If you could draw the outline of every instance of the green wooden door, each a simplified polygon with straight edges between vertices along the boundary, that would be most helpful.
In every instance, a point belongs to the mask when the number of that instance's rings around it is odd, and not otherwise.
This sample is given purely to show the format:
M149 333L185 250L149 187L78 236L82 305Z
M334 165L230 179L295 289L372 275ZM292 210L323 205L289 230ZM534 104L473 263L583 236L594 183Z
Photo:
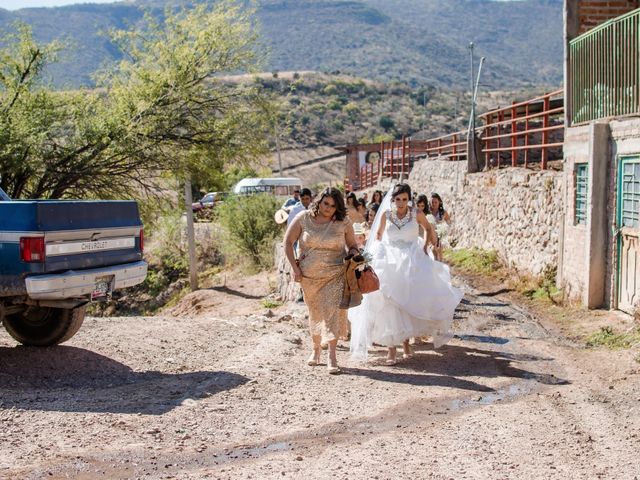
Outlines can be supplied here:
M617 198L618 254L618 309L632 314L640 305L640 156L620 157L618 180Z

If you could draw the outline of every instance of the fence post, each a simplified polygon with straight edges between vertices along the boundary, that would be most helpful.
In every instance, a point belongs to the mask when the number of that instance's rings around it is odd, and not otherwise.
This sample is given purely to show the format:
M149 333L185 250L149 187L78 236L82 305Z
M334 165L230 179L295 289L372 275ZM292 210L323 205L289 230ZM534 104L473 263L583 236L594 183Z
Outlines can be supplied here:
M497 138L496 140L497 142L497 146L496 144L497 150L496 152L497 156L497 168L499 169L501 165L501 156L500 152L501 146L501 138ZM502 110L498 112L498 121L496 126L497 128L497 136L499 137L501 128L502 126L501 122L504 120L504 113Z
M402 157L400 171L400 177L401 181L404 181L405 168L406 150L406 137L404 134L402 137Z
M455 160L457 160L457 141L458 137L457 134L455 134L453 135L452 146L452 158Z
M525 125L524 144L527 148L529 144L529 132L528 134L529 128L529 103L527 103L525 107L525 117L527 117L525 121ZM529 149L525 148L524 153L524 167L528 169Z
M511 141L511 163L512 167L517 167L517 155L515 147L517 146L517 136L516 109L513 105L517 102L513 101L512 100L511 117L511 136L512 134Z
M491 156L491 152L487 151L491 148L491 141L488 139L484 140L485 152L485 170L488 170L489 168ZM486 133L486 137L492 136L492 128L491 123L492 119L492 115L485 117L487 123L485 129ZM467 155L469 159L470 153L468 150Z
M547 168L547 150L546 146L548 142L548 132L546 129L549 125L549 116L548 112L550 108L550 98L548 95L544 97L543 110L544 110L543 123L542 142L541 157L541 169L544 170Z
M384 141L380 141L380 154L378 164L378 180L379 180L383 177L384 171L383 173L384 155Z

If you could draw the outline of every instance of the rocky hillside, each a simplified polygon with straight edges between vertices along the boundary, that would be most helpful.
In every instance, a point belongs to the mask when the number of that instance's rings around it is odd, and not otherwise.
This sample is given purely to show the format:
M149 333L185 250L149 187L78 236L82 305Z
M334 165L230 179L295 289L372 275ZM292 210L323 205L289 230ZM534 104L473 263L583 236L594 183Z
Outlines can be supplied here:
M397 79L414 86L429 85L466 88L468 84L468 43L474 41L477 55L487 56L483 82L493 89L508 87L559 83L562 75L562 0L530 0L508 1L476 0L308 0L258 0L258 12L267 58L264 70L313 70L346 73L384 81ZM50 72L52 83L60 87L67 86L91 85L91 75L98 67L118 58L118 52L102 33L110 28L125 28L140 21L145 8L159 16L166 6L186 3L181 0L139 0L110 4L87 4L53 8L28 8L10 12L0 8L0 27L7 28L17 19L32 25L37 38L45 41L63 37L71 45Z

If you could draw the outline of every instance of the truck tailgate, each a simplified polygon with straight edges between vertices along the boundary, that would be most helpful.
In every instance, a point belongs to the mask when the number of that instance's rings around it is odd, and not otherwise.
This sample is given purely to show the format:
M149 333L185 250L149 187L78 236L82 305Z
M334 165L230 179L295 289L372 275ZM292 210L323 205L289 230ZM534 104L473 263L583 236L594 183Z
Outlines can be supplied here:
M43 273L47 273L66 270L92 268L134 262L142 259L141 242L141 223L136 202L130 201L48 201L37 203L36 216L38 230L44 233L46 252Z

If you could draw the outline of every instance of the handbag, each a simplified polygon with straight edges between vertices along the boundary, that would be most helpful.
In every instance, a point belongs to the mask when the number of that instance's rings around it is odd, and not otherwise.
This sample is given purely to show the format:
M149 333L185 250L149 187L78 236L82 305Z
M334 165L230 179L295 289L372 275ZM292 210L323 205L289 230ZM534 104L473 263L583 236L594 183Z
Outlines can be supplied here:
M356 270L356 276L359 290L363 294L370 293L380 289L380 282L378 276L370 265L368 265L362 270Z

